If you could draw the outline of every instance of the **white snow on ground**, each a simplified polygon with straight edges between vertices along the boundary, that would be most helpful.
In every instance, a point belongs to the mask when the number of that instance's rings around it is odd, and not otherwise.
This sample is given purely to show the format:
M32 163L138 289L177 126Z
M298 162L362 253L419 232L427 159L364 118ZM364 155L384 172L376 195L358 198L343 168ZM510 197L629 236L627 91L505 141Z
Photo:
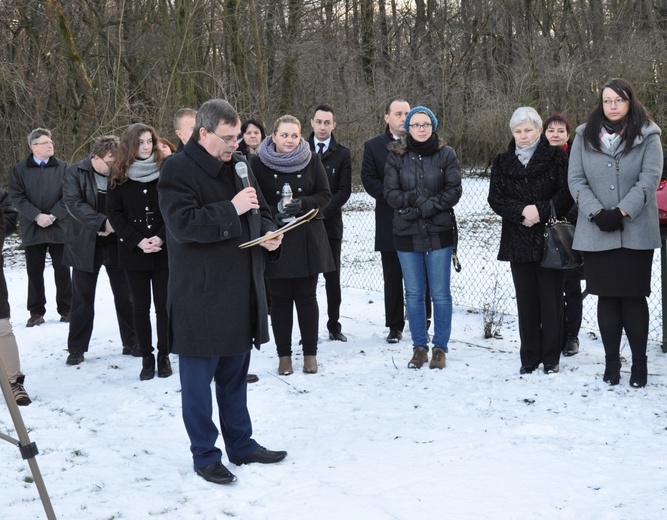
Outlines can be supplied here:
M381 293L358 290L343 290L342 324L349 343L330 342L326 333L326 299L320 286L320 372L314 376L301 373L301 354L295 356L295 374L278 378L274 344L253 353L251 368L261 379L249 387L249 403L256 439L269 449L287 449L289 457L277 465L230 466L239 481L226 487L208 483L195 474L181 417L177 356L172 356L175 374L171 378L139 382L141 359L122 356L110 291L104 273L99 280L95 331L85 362L77 368L65 365L68 326L59 322L54 307L52 271L47 268L49 290L45 325L25 329L26 274L20 266L6 267L14 325L32 405L20 409L40 453L37 460L59 519L268 519L272 520L409 519L659 519L667 517L667 358L656 342L649 345L649 385L642 390L628 387L630 354L626 341L621 385L610 388L601 381L605 361L600 339L582 335L580 355L561 359L561 373L520 376L516 324L511 320L503 327L501 340L482 340L482 315L456 307L447 366L443 371L407 369L411 352L408 332L399 345L386 345ZM0 518L46 518L36 489L16 446L0 440ZM0 432L16 437L7 408L0 402Z

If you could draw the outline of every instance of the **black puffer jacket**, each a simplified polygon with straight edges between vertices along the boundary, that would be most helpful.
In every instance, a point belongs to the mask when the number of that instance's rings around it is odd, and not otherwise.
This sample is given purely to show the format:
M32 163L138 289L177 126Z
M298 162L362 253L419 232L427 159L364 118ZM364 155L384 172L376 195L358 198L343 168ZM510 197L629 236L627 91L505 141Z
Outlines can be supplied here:
M404 138L389 145L390 151L385 168L384 187L384 195L389 205L394 209L393 226L394 242L398 251L426 252L451 246L453 238L452 225L452 209L460 199L462 192L459 163L454 150L440 139L438 151L430 156L422 156L407 149L406 139Z
M574 202L569 192L567 183L568 165L567 155L561 148L550 146L548 139L542 134L539 145L525 168L514 153L516 148L514 138L510 143L507 151L497 156L492 167L488 202L495 213L502 217L502 230L498 260L516 262L533 262L541 260L545 224L550 215L550 199L553 199L558 217L565 215ZM525 207L533 204L537 207L541 221L531 227L524 226L522 212Z

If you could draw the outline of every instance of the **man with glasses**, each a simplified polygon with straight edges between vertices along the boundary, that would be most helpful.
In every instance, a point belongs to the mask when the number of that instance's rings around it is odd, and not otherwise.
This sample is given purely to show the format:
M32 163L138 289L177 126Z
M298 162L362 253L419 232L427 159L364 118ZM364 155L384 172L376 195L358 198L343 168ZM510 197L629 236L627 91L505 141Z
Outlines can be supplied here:
M72 305L67 346L69 353L66 364L78 366L84 359L84 354L88 349L93 329L96 286L100 269L104 264L113 294L122 345L122 354L138 357L142 355L138 347L133 325L133 312L131 295L125 272L118 266L118 238L106 215L106 196L109 178L120 139L112 134L98 138L93 144L90 156L68 167L65 173L63 187L63 198L67 209L72 217L67 232L62 262L72 267Z
M56 291L56 303L61 322L69 322L72 292L69 268L62 263L63 247L66 229L69 222L67 210L62 199L62 182L67 163L54 157L54 144L49 129L37 128L28 134L28 142L31 152L27 159L15 165L10 173L9 184L10 197L19 214L19 219L28 275L28 292L27 305L30 316L26 326L33 327L44 323L46 300L44 284L44 270L47 251L53 264Z
M241 154L236 154L241 123L237 111L225 100L213 99L203 104L197 113L193 136L185 145L182 153L176 154L163 164L158 185L160 208L165 220L170 266L168 300L170 348L179 358L183 420L190 439L195 472L205 480L219 484L227 484L237 479L221 462L221 450L215 446L219 433L212 419L211 381L214 381L222 436L228 459L237 465L252 463L275 463L285 459L287 452L266 450L252 438L252 425L247 406L247 376L251 349L269 341L267 307L263 274L265 258L271 260L277 257L282 235L250 248L239 248L241 244L277 229L267 205L247 164ZM245 187L237 173L247 172L250 187Z

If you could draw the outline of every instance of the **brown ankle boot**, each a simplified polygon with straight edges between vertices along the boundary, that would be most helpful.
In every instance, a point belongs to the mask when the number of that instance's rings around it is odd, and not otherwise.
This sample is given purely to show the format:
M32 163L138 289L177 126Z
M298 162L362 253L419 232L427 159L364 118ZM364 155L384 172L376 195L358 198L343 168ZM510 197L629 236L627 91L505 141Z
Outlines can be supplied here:
M429 366L430 369L441 369L445 368L446 364L446 357L444 349L436 347L432 348L432 357Z
M286 376L292 374L293 372L291 356L280 356L279 359L279 364L278 371L279 375L283 375Z
M424 363L428 362L428 351L423 347L415 347L413 350L413 355L411 360L409 361L408 366L410 368L420 369Z
M303 371L306 373L314 374L318 372L318 367L317 360L315 355L305 355L304 360Z

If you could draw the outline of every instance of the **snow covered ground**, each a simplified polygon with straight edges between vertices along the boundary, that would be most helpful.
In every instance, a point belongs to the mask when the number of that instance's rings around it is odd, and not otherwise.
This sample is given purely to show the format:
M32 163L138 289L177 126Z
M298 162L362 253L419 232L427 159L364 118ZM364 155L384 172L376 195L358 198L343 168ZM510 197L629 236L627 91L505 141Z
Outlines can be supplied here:
M301 356L297 354L294 375L278 378L276 354L272 342L253 354L251 369L261 380L249 387L249 404L256 438L264 447L288 450L288 458L276 465L230 466L239 481L226 487L209 484L194 473L181 415L177 357L173 355L174 377L139 382L140 359L122 356L106 275L100 277L94 335L85 363L75 368L65 365L67 325L57 322L50 269L46 324L26 330L26 274L20 263L6 267L15 330L32 405L20 409L40 453L37 458L58 519L265 519L269 520L412 519L661 519L667 516L667 357L656 342L649 345L649 385L642 390L628 387L630 352L624 341L622 383L612 388L601 382L604 360L601 342L591 334L581 337L581 354L561 360L561 373L520 376L516 323L509 317L501 340L483 340L481 315L456 307L447 366L443 371L407 369L411 352L408 332L399 345L386 345L381 293L344 289L341 321L349 343L329 342L325 329L324 289L320 287L320 372L314 376L301 373ZM28 467L16 447L0 440L0 518L44 519L45 515ZM0 401L0 432L16 437L7 409Z

